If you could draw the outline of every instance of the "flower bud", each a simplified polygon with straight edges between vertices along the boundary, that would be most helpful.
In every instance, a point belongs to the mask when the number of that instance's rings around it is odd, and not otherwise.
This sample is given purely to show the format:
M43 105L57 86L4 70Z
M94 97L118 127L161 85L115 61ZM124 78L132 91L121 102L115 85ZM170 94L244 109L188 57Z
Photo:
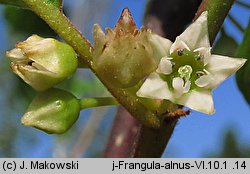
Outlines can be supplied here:
M40 91L45 90L57 84L66 78L70 75L76 70L78 63L76 55L72 47L66 44L51 38L43 38L36 35L33 35L25 41L18 43L15 48L5 54L11 61L11 66L14 73L21 77L24 81L30 85L35 89Z
M78 119L80 111L80 104L78 99L70 93L66 91L58 89L52 88L38 94L31 103L28 108L21 120L22 124L26 126L31 126L50 134L61 134L67 131L75 122Z
M151 31L144 28L137 29L135 24L128 9L124 9L121 16L114 29L106 29L106 36L102 29L96 24L93 29L94 39L95 43L94 44L95 52L94 50L93 65L98 74L100 74L107 82L111 83L117 87L125 88L126 87L130 87L136 85L137 83L151 72L157 68L158 62L155 61L152 48L150 39L151 35Z

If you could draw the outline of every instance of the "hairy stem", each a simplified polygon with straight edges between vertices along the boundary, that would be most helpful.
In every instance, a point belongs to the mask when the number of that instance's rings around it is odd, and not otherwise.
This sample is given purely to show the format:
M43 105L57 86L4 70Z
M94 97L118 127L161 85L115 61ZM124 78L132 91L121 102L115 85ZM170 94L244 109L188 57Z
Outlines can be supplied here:
M61 8L60 8L56 5L46 2L45 4L43 0L23 0L33 11L45 21L47 22L50 27L54 30L69 44L70 44L86 63L90 65L91 64L92 56L93 49L91 45L87 40L74 26L62 12Z
M223 24L224 20L228 14L228 13L231 8L231 7L235 1L236 0L203 0L198 10L194 19L194 20L197 19L200 14L204 11L208 11L208 26L210 42L212 44L214 41L217 34L221 28L222 24Z
M119 104L116 100L115 98L111 97L106 97L102 98L88 98L80 99L81 110L82 109L84 109L94 107L104 106L115 105L119 105Z

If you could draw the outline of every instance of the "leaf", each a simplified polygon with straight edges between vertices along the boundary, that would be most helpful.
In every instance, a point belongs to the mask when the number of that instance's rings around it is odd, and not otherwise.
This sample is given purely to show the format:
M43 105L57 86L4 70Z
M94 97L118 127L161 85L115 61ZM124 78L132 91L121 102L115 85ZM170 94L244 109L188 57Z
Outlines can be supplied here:
M28 6L21 0L0 0L0 4L12 5L15 6L23 8L28 8Z
M237 42L223 30L221 31L221 35L217 42L216 42L214 46L213 51L215 54L231 56L234 56L235 54L235 52L238 46Z
M248 26L245 31L243 40L236 52L236 57L240 57L248 59L248 60L245 64L236 74L236 78L238 86L243 95L245 99L248 103L250 106L250 61L249 63L250 59L250 19L249 22Z
M6 7L4 11L4 15L8 25L10 27L11 35L14 34L18 34L27 36L27 37L35 33L39 35L46 36L55 37L56 35L54 31L41 19L35 14L31 11L30 10L12 7L10 6L11 7Z

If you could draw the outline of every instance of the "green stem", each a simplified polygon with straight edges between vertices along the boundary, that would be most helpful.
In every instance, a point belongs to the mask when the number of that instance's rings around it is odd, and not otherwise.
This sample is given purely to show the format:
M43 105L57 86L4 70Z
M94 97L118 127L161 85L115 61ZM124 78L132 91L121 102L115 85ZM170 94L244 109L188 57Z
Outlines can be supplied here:
M116 100L115 98L111 97L107 97L103 98L88 98L80 99L81 110L82 109L84 109L94 107L104 106L115 105L119 105L119 104Z
M27 4L33 11L45 21L47 22L50 27L54 30L69 44L74 48L77 53L79 53L81 58L90 66L92 58L92 55L93 49L91 45L87 40L74 26L62 12L61 8L58 7L58 6L43 0L23 0L23 2Z
M50 3L50 1L44 0L23 0L33 11L45 21L47 22L49 26L59 34L67 43L71 45L74 49L88 66L91 69L107 88L114 97L136 118L145 125L151 127L160 128L160 119L157 114L157 113L150 110L142 103L140 101L137 96L133 93L126 89L122 89L116 88L110 83L106 81L104 81L102 77L97 74L92 66L92 56L93 48L89 43L82 35L72 24L67 17L63 15L62 11L56 6Z
M231 7L235 1L236 0L203 0L198 10L194 19L194 20L204 11L208 11L208 26L210 42L213 43L217 34L219 31L224 21L224 20L228 14L228 13L231 8Z

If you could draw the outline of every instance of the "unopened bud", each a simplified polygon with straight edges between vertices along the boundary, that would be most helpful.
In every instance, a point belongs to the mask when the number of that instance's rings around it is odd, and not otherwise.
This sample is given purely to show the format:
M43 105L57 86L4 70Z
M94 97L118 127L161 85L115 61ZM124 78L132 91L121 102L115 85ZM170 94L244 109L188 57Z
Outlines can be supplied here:
M50 134L61 134L67 131L75 122L78 119L80 111L80 105L79 101L75 96L68 92L60 89L51 88L49 90L39 93L34 99L29 106L26 112L21 120L22 124L34 127L43 131Z
M72 74L77 68L78 63L76 55L72 47L65 43L63 43L51 38L43 38L36 35L33 35L25 41L18 43L15 48L5 54L11 61L11 66L14 73L21 77L24 81L30 85L35 89L40 91L45 90L57 84Z
M157 68L158 61L157 63L154 57L150 39L151 35L151 31L144 28L137 29L135 24L128 9L124 9L121 16L114 29L106 29L107 35L103 32L99 25L95 25L93 30L94 36L94 49L95 47L93 62L94 67L98 74L100 74L107 82L111 83L116 86L121 88L130 87L135 85L146 76L150 73Z

